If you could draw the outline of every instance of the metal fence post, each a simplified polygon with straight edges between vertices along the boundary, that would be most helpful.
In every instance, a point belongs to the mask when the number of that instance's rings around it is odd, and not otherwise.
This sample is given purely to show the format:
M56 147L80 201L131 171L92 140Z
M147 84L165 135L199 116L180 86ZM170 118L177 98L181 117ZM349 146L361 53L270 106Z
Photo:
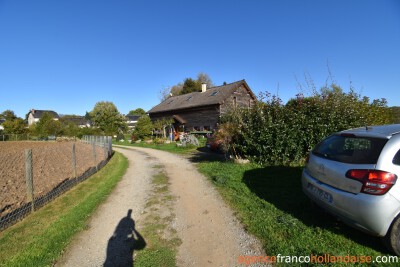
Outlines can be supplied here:
M33 180L33 176L32 171L33 173L32 160L32 149L26 149L25 152L25 170L26 170L25 174L27 190L27 200L31 202L31 212L34 212L34 195Z
M98 171L96 156L96 146L94 142L92 143L93 151L93 156L94 164L97 172L97 169Z

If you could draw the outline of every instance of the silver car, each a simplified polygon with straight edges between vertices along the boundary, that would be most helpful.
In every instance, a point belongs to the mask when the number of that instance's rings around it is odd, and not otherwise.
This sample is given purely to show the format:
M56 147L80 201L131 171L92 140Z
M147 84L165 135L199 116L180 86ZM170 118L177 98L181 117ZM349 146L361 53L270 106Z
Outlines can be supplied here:
M336 133L321 141L311 152L307 163L302 174L302 185L304 193L314 202L346 223L370 234L384 237L384 241L395 254L400 255L400 181L397 181L400 176L400 124L366 127L348 130Z

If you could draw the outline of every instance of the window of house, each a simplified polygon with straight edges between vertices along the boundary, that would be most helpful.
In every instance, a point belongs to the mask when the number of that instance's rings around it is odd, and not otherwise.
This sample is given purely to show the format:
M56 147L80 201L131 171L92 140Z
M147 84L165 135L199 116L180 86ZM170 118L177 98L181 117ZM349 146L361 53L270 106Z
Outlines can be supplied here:
M195 126L193 127L194 131L200 131L200 126Z
M204 126L204 130L206 131L210 131L211 129L211 127L209 126Z
M216 91L212 92L213 93L209 96L214 96L218 94L219 91Z

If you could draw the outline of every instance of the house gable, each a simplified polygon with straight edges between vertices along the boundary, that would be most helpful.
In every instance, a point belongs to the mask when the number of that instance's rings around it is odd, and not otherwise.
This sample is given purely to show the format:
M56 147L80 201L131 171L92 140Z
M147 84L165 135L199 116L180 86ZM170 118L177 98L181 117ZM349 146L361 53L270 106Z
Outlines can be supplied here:
M28 114L28 125L31 125L39 121L42 117L44 113L48 113L52 115L54 120L59 120L60 117L59 116L57 113L51 110L39 110L31 109Z
M216 127L220 117L224 113L232 106L245 107L251 106L257 99L245 81L244 79L236 82L210 88L203 92L197 92L171 97L149 110L148 113L153 121L163 118L174 118L177 124L185 125L185 130L189 131L206 130L210 130Z

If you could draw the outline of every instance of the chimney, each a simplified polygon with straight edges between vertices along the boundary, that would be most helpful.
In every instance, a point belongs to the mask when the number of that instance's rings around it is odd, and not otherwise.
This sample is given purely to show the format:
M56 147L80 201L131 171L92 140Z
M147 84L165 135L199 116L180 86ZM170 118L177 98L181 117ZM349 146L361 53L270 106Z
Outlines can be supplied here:
M35 109L32 108L31 111L32 114L35 114Z
M202 93L206 92L207 88L207 84L206 83L202 83Z

